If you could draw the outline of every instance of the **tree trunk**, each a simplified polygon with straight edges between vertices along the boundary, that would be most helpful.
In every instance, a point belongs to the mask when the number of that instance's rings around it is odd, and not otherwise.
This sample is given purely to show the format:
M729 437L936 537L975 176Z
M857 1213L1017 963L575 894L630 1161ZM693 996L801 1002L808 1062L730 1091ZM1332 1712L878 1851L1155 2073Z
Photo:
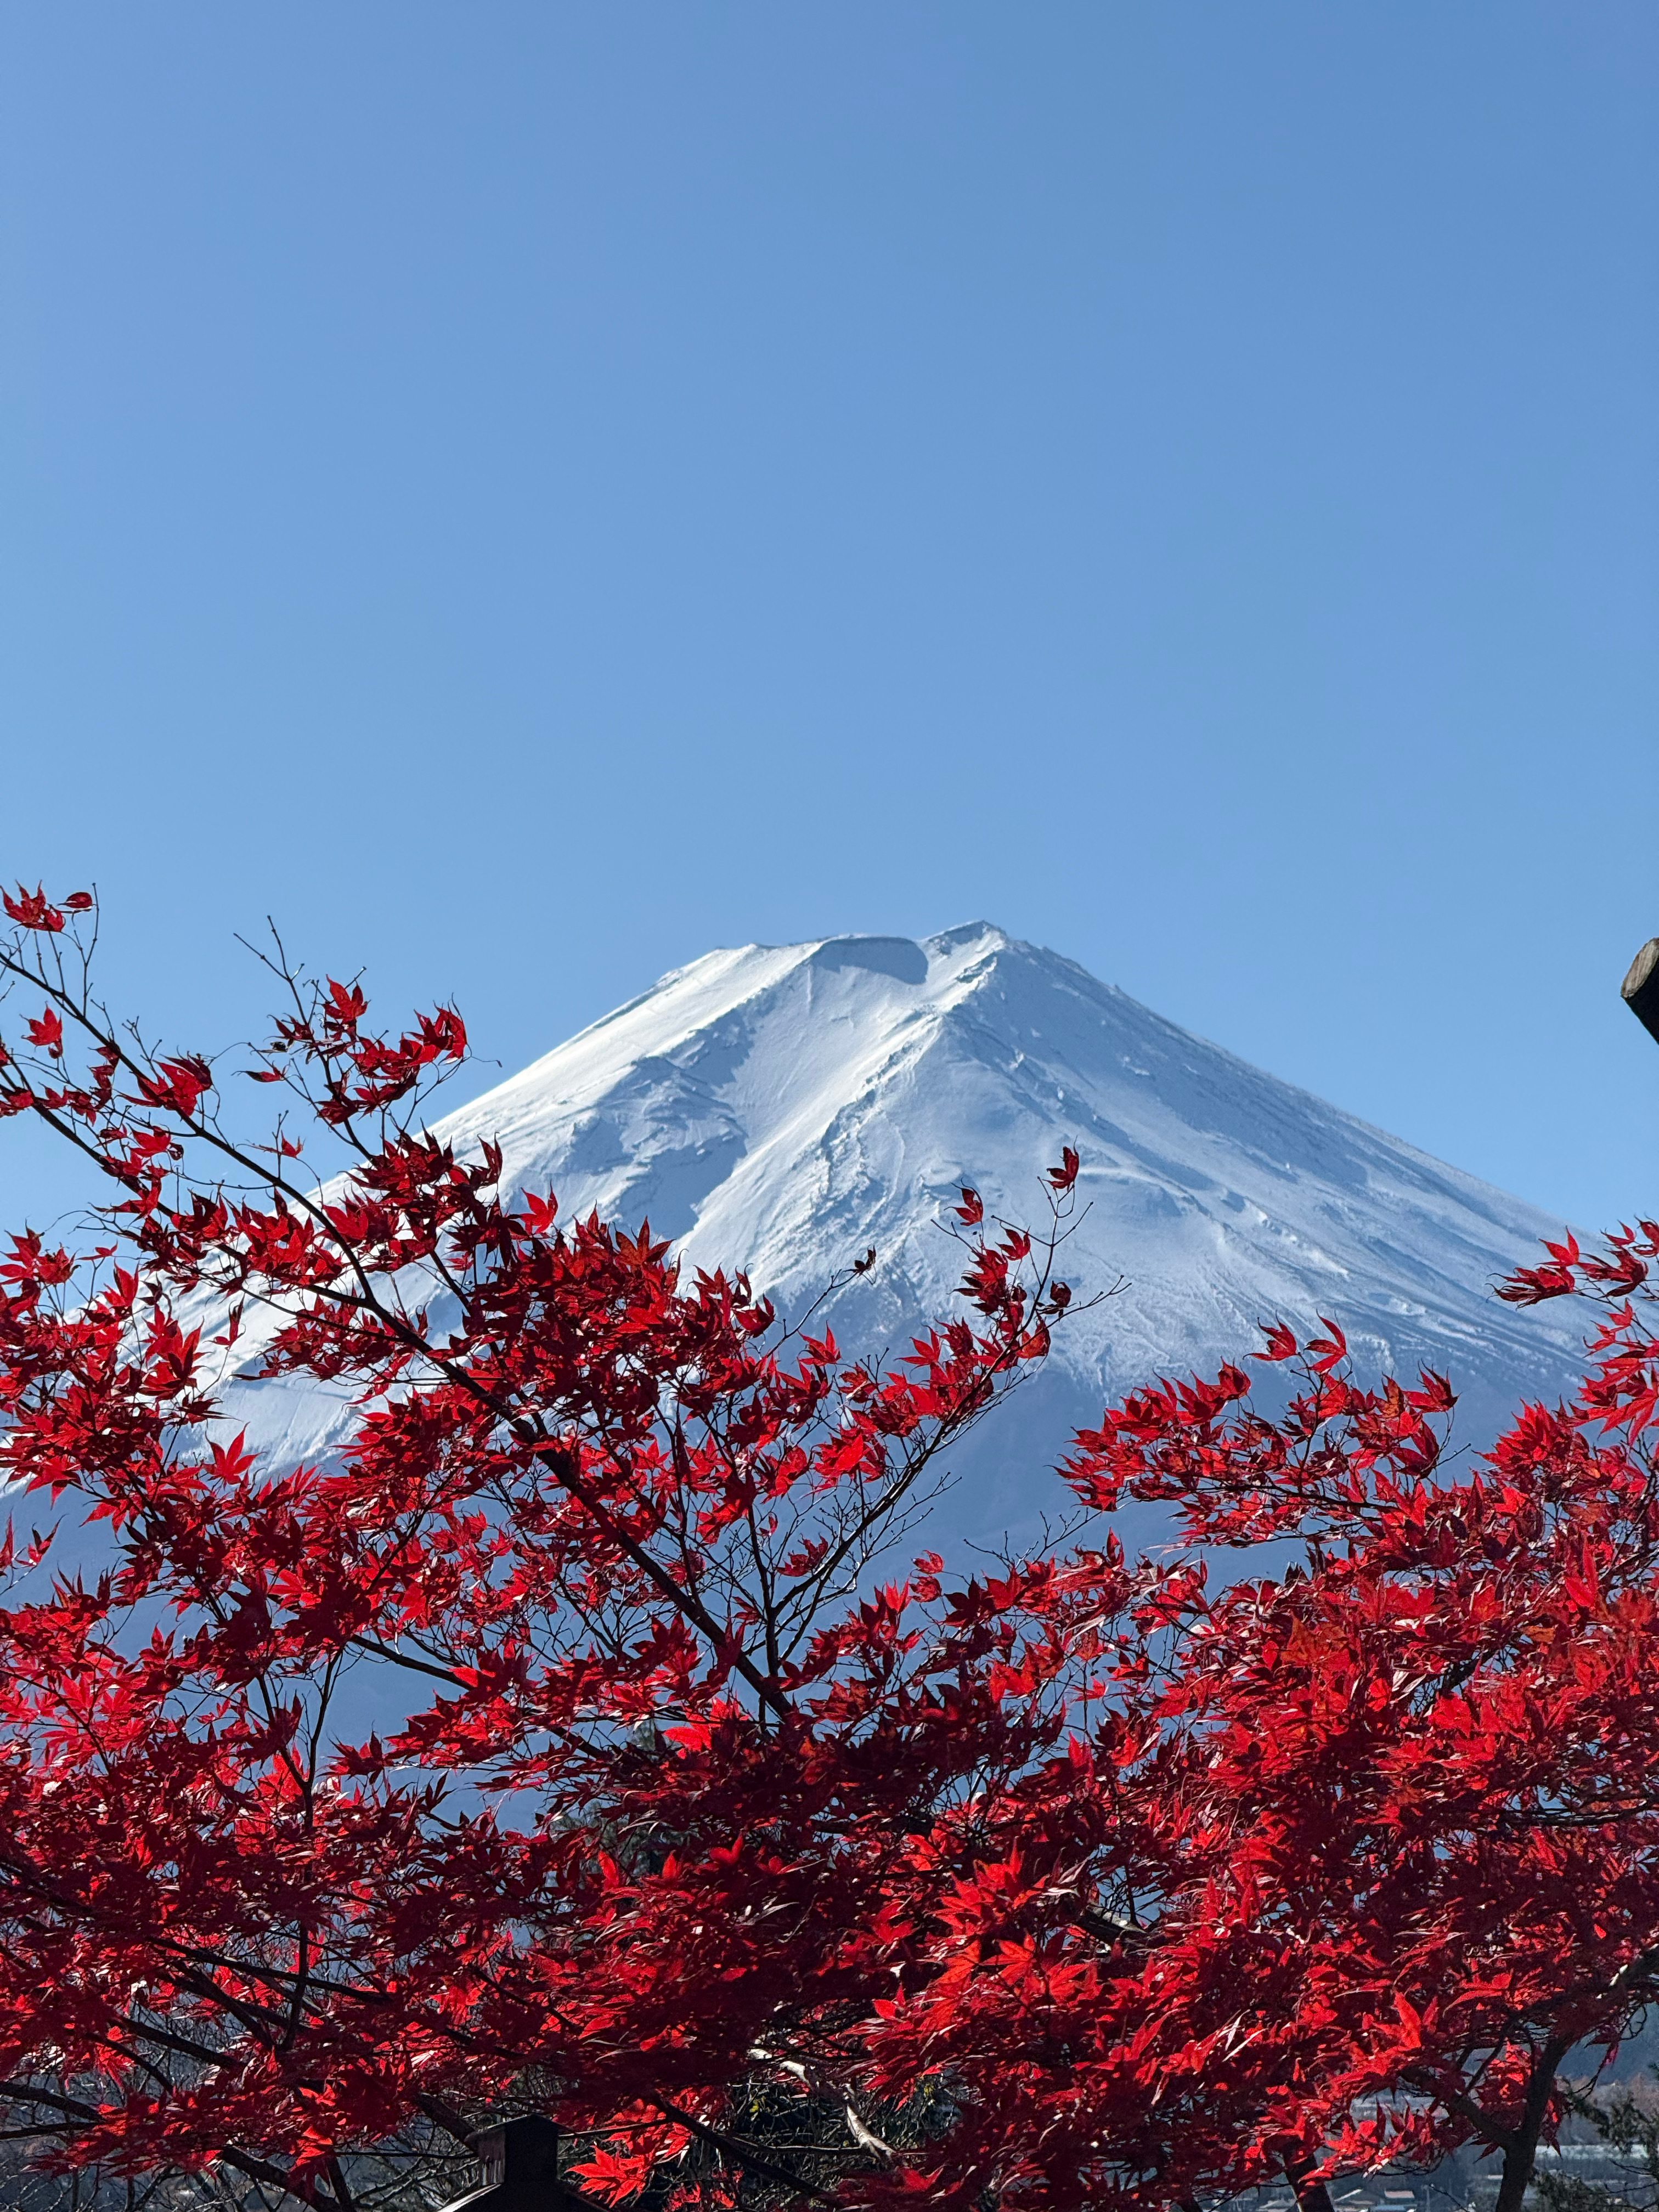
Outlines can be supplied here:
M1549 2109L1557 2067L1571 2045L1567 2042L1551 2042L1534 2061L1522 2114L1504 2148L1503 2175L1493 2212L1522 2212L1523 2199L1533 2178L1538 2144Z
M1285 2172L1296 2197L1299 2212L1335 2212L1328 2188L1324 2181L1311 2178L1315 2161L1306 2157L1286 2161Z

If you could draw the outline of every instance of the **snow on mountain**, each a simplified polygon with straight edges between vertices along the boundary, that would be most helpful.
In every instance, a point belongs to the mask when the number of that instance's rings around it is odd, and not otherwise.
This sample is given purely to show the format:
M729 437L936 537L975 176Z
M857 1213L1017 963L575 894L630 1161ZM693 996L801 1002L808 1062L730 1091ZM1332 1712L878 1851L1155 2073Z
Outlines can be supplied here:
M1461 1389L1460 1437L1482 1442L1510 1405L1567 1387L1578 1339L1555 1310L1516 1313L1491 1287L1559 1222L1182 1030L1060 956L977 923L924 940L859 937L714 951L661 981L439 1125L459 1146L500 1141L509 1187L556 1190L565 1218L588 1211L673 1237L690 1263L746 1267L756 1285L797 1313L831 1273L875 1245L878 1263L830 1309L844 1348L900 1348L916 1325L951 1310L961 1255L939 1228L964 1181L1011 1218L1043 1218L1040 1178L1068 1141L1079 1150L1087 1218L1068 1248L1064 1272L1083 1297L1127 1276L1128 1287L1067 1326L1042 1386L971 1444L949 1532L988 1536L1041 1510L1033 1484L1061 1443L1063 1425L1096 1413L1105 1397L1157 1374L1206 1370L1256 1349L1264 1316L1304 1328L1322 1313L1342 1322L1362 1374L1435 1365ZM284 1455L323 1450L341 1434L343 1407L284 1383L239 1388L234 1417Z

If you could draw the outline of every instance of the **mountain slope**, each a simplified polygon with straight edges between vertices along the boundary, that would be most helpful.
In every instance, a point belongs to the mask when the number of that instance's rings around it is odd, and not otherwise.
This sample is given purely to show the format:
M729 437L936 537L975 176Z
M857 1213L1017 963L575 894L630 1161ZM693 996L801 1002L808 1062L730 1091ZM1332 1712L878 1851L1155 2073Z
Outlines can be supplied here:
M991 1209L1029 1220L1042 1213L1038 1177L1069 1141L1079 1150L1087 1218L1068 1249L1065 1272L1084 1295L1127 1276L1128 1286L1062 1332L1052 1373L1018 1425L977 1454L952 1519L965 1535L1024 1517L1031 1462L1054 1449L1062 1422L1097 1412L1104 1395L1158 1373L1208 1368L1255 1348L1261 1317L1340 1319L1362 1370L1447 1369L1463 1394L1462 1435L1482 1437L1521 1395L1555 1395L1571 1376L1577 1340L1552 1312L1517 1313L1494 1298L1490 1285L1560 1224L1178 1029L1064 958L977 923L925 940L860 938L710 952L447 1119L442 1131L462 1146L497 1139L511 1186L557 1190L565 1216L589 1210L672 1236L693 1263L742 1267L790 1311L872 1243L878 1267L840 1295L833 1316L844 1343L873 1348L950 1304L960 1255L938 1228L963 1181L976 1183ZM338 1434L340 1408L262 1385L236 1413L283 1451L315 1452Z

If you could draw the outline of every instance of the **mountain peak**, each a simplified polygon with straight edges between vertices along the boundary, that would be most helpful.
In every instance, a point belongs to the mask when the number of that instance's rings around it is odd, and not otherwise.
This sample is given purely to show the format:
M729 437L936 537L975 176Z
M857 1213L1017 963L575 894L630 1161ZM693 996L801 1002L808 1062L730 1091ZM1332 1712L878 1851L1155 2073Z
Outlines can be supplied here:
M1494 1302L1488 1284L1559 1224L1178 1028L1064 957L976 921L922 939L860 934L714 951L688 965L452 1118L447 1133L464 1144L497 1135L514 1180L554 1186L567 1206L651 1222L701 1264L745 1265L767 1288L799 1298L872 1241L884 1249L896 1291L947 1291L955 1257L931 1227L964 1178L1011 1214L1041 1207L1040 1177L1066 1142L1079 1147L1092 1212L1074 1250L1087 1273L1134 1283L1078 1355L1091 1370L1133 1356L1141 1372L1249 1350L1263 1313L1298 1320L1341 1309L1386 1364L1504 1346L1539 1379L1559 1366L1559 1334Z
M951 1311L962 1255L943 1231L963 1182L977 1185L994 1214L1045 1220L1042 1176L1068 1143L1080 1152L1082 1214L1064 1269L1084 1297L1126 1277L1128 1286L1062 1330L1050 1370L1075 1418L1094 1418L1105 1397L1162 1373L1208 1370L1251 1353L1269 1316L1304 1332L1323 1314L1342 1322L1363 1373L1432 1365L1452 1375L1478 1434L1519 1397L1557 1395L1571 1375L1575 1340L1550 1313L1516 1313L1491 1288L1559 1223L1181 1030L1066 958L976 921L925 939L856 935L714 951L675 972L440 1125L459 1149L499 1141L508 1188L556 1191L566 1218L588 1212L672 1237L691 1264L740 1268L793 1313L873 1244L878 1263L830 1309L843 1342L877 1346ZM988 1528L989 1494L963 1507L964 1526ZM314 1431L316 1415L290 1405L283 1419ZM326 1437L295 1431L289 1440L310 1451Z

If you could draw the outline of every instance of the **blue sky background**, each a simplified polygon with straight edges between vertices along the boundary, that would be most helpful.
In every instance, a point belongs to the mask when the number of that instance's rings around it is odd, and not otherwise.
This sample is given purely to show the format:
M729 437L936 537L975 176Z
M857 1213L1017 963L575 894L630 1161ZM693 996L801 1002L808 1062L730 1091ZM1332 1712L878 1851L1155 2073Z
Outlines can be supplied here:
M314 962L368 975L389 1007L454 994L482 1048L510 1069L711 945L858 930L923 933L982 914L1066 952L1182 1023L1477 1172L1589 1224L1659 1204L1659 1053L1616 1000L1626 961L1659 922L1656 197L1659 17L1648 0L1376 0L723 4L27 5L0 5L0 872L104 892L111 995L181 1042L215 1046L254 1028L266 994L234 939L271 912ZM29 1138L0 1130L0 1206L11 1219L62 1194Z

